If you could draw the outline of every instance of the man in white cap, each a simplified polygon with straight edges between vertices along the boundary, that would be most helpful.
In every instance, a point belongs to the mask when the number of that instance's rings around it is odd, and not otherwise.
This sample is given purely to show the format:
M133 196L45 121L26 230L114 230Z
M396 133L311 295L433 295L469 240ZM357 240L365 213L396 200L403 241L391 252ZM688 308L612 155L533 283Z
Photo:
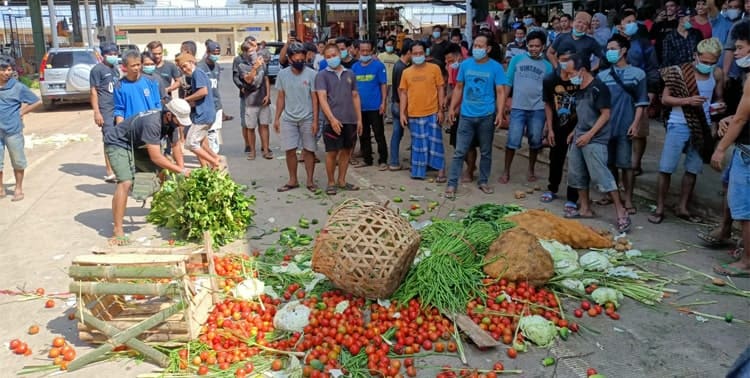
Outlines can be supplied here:
M106 130L104 136L105 151L110 161L115 176L117 184L112 203L113 219L114 224L113 236L110 240L110 245L123 245L128 243L123 228L123 220L128 196L136 172L151 172L158 173L164 169L180 174L189 175L189 171L184 167L183 151L178 132L179 126L188 126L192 123L190 118L191 108L188 102L182 99L176 98L167 103L164 110L153 110L140 113L126 119L116 126ZM163 155L161 149L161 139L167 139L172 145L173 162Z

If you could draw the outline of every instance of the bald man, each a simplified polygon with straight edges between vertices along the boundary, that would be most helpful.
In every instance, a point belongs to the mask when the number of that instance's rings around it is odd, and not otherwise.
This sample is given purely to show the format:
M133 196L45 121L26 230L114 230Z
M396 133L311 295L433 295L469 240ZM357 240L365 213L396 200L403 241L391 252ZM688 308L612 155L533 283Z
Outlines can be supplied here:
M554 67L558 68L557 51L575 51L577 55L588 57L595 55L600 61L604 60L602 49L593 37L587 36L586 32L589 28L592 18L591 14L584 11L580 11L575 15L572 32L559 35L547 52L547 57ZM598 69L599 63L592 67L592 73Z

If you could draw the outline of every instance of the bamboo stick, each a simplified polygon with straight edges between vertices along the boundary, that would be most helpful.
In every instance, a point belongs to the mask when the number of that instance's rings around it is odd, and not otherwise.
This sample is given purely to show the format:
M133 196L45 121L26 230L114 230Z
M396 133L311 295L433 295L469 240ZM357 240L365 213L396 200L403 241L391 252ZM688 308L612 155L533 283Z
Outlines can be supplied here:
M73 265L69 269L68 275L75 280L86 279L110 279L133 278L175 278L184 276L186 272L183 266L174 265L166 266L82 266Z
M134 295L157 296L169 296L174 297L179 296L181 291L178 285L171 283L166 284L146 283L142 283L138 284L134 283L95 282L94 282L72 281L69 286L70 293L79 293L97 295Z

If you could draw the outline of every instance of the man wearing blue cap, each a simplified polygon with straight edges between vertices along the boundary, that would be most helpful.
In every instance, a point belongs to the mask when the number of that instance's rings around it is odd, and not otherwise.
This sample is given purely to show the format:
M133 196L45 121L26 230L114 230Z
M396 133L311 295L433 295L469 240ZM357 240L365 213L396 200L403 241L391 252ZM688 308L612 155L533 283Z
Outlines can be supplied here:
M209 40L206 44L206 56L198 63L197 67L206 73L210 81L216 112L216 117L214 122L208 132L208 142L210 147L215 153L219 153L221 139L220 136L220 131L222 127L223 113L219 88L219 81L221 69L218 63L221 52L220 46L217 42Z
M101 53L103 57L102 61L92 68L90 75L90 100L94 115L95 124L101 128L103 133L109 128L115 126L114 105L114 101L113 94L120 75L118 68L118 48L116 44L112 43L105 43L100 46ZM104 177L105 181L114 183L116 179L107 156L105 153L106 176Z

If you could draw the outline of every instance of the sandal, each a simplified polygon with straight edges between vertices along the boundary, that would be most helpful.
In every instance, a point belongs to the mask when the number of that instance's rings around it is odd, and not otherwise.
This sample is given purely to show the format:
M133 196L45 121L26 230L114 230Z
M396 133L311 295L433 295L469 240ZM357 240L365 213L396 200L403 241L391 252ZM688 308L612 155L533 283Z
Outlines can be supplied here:
M698 216L694 216L688 213L689 214L683 213L676 213L676 216L681 219L687 222L692 223L700 223L702 222L702 218Z
M247 154L247 160L255 160L256 156L256 155L255 151L252 151Z
M307 190L313 193L318 193L316 192L320 189L319 188L316 184L312 184L312 185L305 186Z
M643 172L642 168L635 168L634 167L633 172L634 177L637 177L643 174Z
M358 163L353 165L353 168L362 168L372 166L372 164L368 164L364 162L358 162Z
M625 207L626 212L630 215L634 215L637 214L637 208L633 206L634 207Z
M485 184L482 184L478 186L479 190L480 190L485 194L490 194L494 193L494 189Z
M556 199L557 197L557 195L556 194L551 192L552 191L546 191L541 195L540 200L543 203L549 203Z
M575 212L579 209L578 208L577 204L571 201L567 201L564 205L564 214L567 214Z
M389 166L388 169L390 171L399 171L404 169L403 166L399 165L397 166Z
M744 253L744 248L742 247L738 247L734 249L727 252L727 253L732 259L736 261L740 260L742 256Z
M665 218L663 213L654 213L647 218L648 222L649 222L653 224L661 224Z
M388 166L386 164L382 163L379 166L378 170L380 171L384 171L388 170Z
M450 187L448 188L447 188L444 194L444 196L446 199L453 200L456 198L456 193L455 188Z
M596 213L592 211L591 212L590 214L584 214L577 210L573 210L575 211L567 212L564 214L564 218L571 219L591 219L596 218Z
M617 225L617 229L619 233L626 233L630 231L632 224L632 222L629 216L624 216L626 217L622 217L618 218Z
M345 185L339 185L339 189L341 190L348 191L356 191L360 190L360 187L350 183L346 183Z
M446 183L447 181L447 177L445 176L437 176L436 180L434 181L437 183Z
M724 276L733 277L750 277L750 271L740 269L735 267L728 263L712 267L713 271L717 274Z
M293 185L285 184L281 187L277 188L277 192L286 192L294 189L299 188L299 185Z
M706 232L702 231L697 233L697 237L703 242L704 246L711 248L720 248L731 244L732 243L731 239L720 239L713 236L710 232Z
M112 174L111 175L107 175L103 178L105 182L110 183L116 183L117 181L116 179L116 175Z
M328 186L326 189L326 194L329 195L335 195L337 194L337 190L336 186Z
M273 159L273 153L269 150L265 152L264 151L262 155L265 159L269 160Z

